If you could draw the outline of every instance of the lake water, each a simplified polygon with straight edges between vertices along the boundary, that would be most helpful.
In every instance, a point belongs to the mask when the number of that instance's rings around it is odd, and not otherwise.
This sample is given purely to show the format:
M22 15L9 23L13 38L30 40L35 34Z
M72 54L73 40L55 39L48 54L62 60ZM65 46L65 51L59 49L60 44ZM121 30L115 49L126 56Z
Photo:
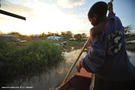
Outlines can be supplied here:
M129 51L127 52L131 63L135 66L135 52L131 52Z
M69 68L74 61L76 59L80 52L80 48L79 50L75 50L70 52L65 52L64 54L65 60L64 60L57 65L57 67L54 67L49 70L47 70L49 71L41 74L41 75L33 77L32 78L30 81L26 81L22 83L21 82L18 86L18 83L11 84L11 86L17 87L20 86L21 88L22 89L18 88L10 89L13 90L55 90L55 88L59 85L60 85L64 78L66 74L69 69ZM135 53L131 52L128 51L128 55L130 59L130 60L135 67ZM76 72L76 71L75 67L72 73ZM83 56L87 53L83 53L82 57L85 57Z

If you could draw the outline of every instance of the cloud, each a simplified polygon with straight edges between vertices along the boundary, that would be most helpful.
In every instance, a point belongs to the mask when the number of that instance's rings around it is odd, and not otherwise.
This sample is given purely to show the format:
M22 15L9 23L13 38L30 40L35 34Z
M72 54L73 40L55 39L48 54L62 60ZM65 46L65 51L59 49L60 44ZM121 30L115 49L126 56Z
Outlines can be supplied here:
M75 6L80 6L86 3L84 2L87 0L57 0L58 5L62 6L64 8L73 8Z
M75 13L73 9L70 10L73 12L69 12L63 11L58 7L57 3L51 3L51 4L40 2L42 1L35 0L32 2L30 2L31 0L28 1L22 3L20 2L17 3L17 2L8 7L11 9L12 8L13 9L12 5L14 6L15 4L19 5L17 7L21 8L22 8L22 15L25 12L27 15L27 20L25 21L18 21L20 20L5 17L0 23L2 25L0 29L4 30L4 32L9 32L11 30L15 30L24 34L38 34L44 32L58 32L70 30L71 31L74 33L82 33L84 32L89 33L89 29L90 27L89 22L86 21L88 17L83 14ZM69 2L75 5L81 5L84 0L71 0L67 2ZM25 5L26 8L20 7L19 6L20 5L23 6ZM17 10L15 9L16 12L21 10ZM62 0L64 1L66 0ZM20 3L22 4L19 4ZM27 9L28 8L30 9Z
M40 23L40 25L41 25L48 30L58 31L58 32L66 30L71 30L75 32L78 32L79 30L83 30L87 28L88 27L84 21L83 18L84 20L84 16L80 14L65 12L61 11L57 6L58 5L52 4L53 5L43 3L39 3L39 6L41 7L36 7L34 10L35 13L38 21L36 21Z

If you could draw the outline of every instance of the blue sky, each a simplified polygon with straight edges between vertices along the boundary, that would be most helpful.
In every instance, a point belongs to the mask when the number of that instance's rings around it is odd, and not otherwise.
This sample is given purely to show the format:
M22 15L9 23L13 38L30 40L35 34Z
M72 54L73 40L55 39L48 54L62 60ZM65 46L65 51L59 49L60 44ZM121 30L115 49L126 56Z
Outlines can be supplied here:
M116 15L120 17L122 21L124 26L129 25L131 25L135 27L135 19L134 14L135 16L135 9L134 11L135 7L135 1L133 0L117 0L115 1L114 2L114 12L116 12Z
M123 26L132 25L134 28L135 26L135 0L113 0L113 4L114 12L116 15L117 16L120 18L123 24ZM100 1L102 0L90 0L86 0L86 3L83 5L77 8L76 7L76 12L81 13L79 12L83 13L87 14L87 13L92 5L96 2L99 1ZM109 0L108 0L103 0L102 1L109 2Z
M91 6L96 2L102 0L1 0L1 5L2 3L1 9L2 9L18 14L25 16L28 19L25 21L19 20L14 18L2 15L0 15L0 25L1 23L0 30L3 32L8 32L15 31L19 32L23 34L39 34L43 32L47 33L48 32L60 32L69 30L73 32L74 33L85 33L89 34L89 31L92 26L89 22L87 16L87 14ZM114 0L113 4L114 10L114 11L116 14L121 20L123 24L123 26L131 25L133 28L134 31L135 29L135 22L134 24L135 18L134 19L135 12L134 10L135 6L135 1L133 0ZM108 2L111 0L103 0L102 1Z

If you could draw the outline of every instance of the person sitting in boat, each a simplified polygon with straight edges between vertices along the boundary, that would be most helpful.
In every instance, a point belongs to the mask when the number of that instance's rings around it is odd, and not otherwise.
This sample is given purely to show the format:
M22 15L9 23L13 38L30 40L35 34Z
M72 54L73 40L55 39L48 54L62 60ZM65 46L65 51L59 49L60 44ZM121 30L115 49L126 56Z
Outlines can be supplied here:
M89 72L95 73L95 83L94 90L135 90L135 68L130 62L125 48L124 29L120 20L115 14L113 11L112 3L111 2L107 4L107 3L100 1L101 2L96 2L90 9L88 13L88 18L91 23L93 26L91 30L90 31L90 41L89 43L91 47L88 53L80 62L77 66L77 69L79 72L82 67L86 69ZM109 9L108 17L106 17L107 12Z

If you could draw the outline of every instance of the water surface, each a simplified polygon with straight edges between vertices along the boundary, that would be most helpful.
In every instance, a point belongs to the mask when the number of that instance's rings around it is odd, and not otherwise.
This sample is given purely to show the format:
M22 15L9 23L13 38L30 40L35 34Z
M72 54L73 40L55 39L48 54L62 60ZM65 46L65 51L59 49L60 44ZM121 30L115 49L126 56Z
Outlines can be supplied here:
M33 78L29 81L26 81L22 83L22 81L20 84L16 83L12 84L13 86L17 86L19 85L25 88L21 88L21 89L22 90L55 90L55 88L59 85L60 85L64 78L71 65L75 60L79 54L80 53L80 49L77 49L79 50L75 50L70 52L65 52L64 54L65 60L61 61L57 66L52 68L46 72L45 72L38 76L32 77ZM128 51L127 52L131 63L135 66L135 53ZM27 86L33 87L30 89L31 88L27 89L26 89ZM73 74L76 70L75 67L73 71L74 71L73 73L72 71L72 76ZM83 53L82 57L84 57L86 53ZM20 90L20 89L16 88L17 89L10 89L13 90Z

